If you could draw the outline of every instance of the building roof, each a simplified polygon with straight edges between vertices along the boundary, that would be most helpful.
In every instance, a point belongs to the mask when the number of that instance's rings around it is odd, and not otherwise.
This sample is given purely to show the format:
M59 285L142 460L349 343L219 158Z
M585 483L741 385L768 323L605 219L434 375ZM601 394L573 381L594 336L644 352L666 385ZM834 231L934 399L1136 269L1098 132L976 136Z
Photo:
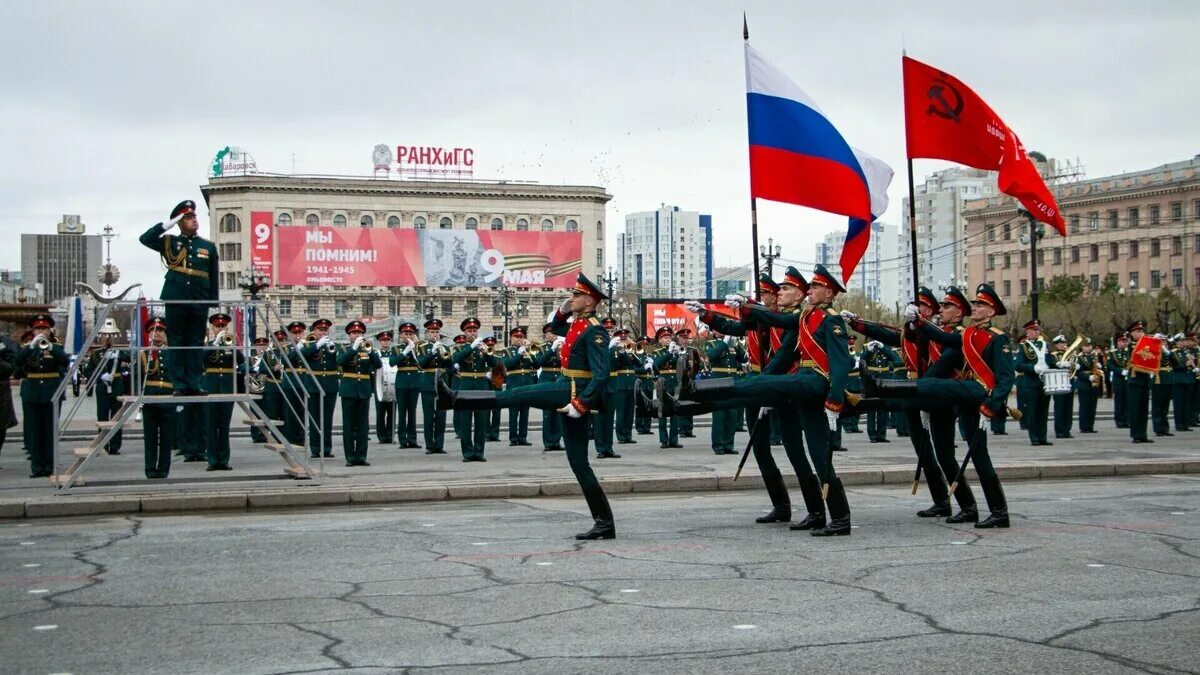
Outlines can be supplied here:
M527 182L491 181L476 180L428 181L365 177L301 175L254 174L210 178L209 183L199 186L207 204L214 193L224 192L271 191L289 193L306 192L320 194L361 194L403 196L424 196L511 199L577 200L605 203L613 198L603 187L593 186L554 185Z

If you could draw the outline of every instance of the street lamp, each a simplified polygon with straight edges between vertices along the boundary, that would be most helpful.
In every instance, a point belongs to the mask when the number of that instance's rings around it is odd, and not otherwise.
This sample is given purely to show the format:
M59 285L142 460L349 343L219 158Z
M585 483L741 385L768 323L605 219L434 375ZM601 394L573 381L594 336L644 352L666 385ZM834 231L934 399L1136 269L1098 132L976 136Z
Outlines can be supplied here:
M1035 220L1033 214L1026 210L1022 209L1018 211L1027 218L1029 226L1028 242L1030 246L1030 260L1031 264L1030 279L1031 291L1030 295L1031 303L1032 319L1038 319L1038 299L1039 295L1037 267L1038 263L1037 254L1037 243L1044 235L1045 229L1043 224ZM1021 243L1025 243L1026 236L1021 236Z
M251 303L257 302L259 292L271 286L269 276L253 268L239 272L237 281L238 287L250 295ZM248 308L246 317L250 341L257 337L256 314L256 309L252 303Z
M527 315L528 309L524 300L518 300L516 291L507 287L499 287L498 292L502 306L501 315L504 319L504 336L505 344L508 345L509 335L511 328L511 320L515 318L519 319ZM510 309L510 303L514 303L513 308Z
M759 245L759 254L765 261L765 270L768 277L772 277L773 267L773 261L777 258L781 256L781 245L773 245L773 238L768 238L768 245ZM757 286L757 280L754 280L753 286Z

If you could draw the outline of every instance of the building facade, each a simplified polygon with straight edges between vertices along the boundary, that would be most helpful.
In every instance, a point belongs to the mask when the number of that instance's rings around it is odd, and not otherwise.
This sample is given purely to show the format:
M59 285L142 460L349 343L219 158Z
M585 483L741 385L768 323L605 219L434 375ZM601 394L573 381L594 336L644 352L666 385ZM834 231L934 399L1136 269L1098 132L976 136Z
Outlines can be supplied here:
M426 181L361 178L252 175L212 178L201 190L209 209L210 233L219 253L221 299L234 300L249 296L238 284L238 276L252 267L252 212L271 212L273 232L280 233L286 228L346 228L345 236L360 237L362 230L377 228L420 230L480 230L471 241L488 231L580 233L582 258L573 266L595 280L604 268L605 205L612 198L602 187L555 185L497 181ZM530 325L538 332L547 315L565 298L568 289L555 287L508 285L512 293L505 299L496 283L483 283L483 279L439 277L440 282L455 281L450 285L414 285L278 284L281 262L277 246L272 253L272 286L265 293L274 302L284 321L329 318L338 326L358 317L375 324L411 320L421 323L427 316L444 320L447 332L456 333L461 319L476 315L482 322L481 334L500 333L505 325ZM395 259L395 265L420 266L421 251L406 251Z
M1153 293L1167 287L1180 291L1200 285L1200 156L1145 170L1052 187L1069 232L1065 239L1048 227L1038 246L1038 289L1057 276L1081 277L1094 291L1106 284ZM967 224L969 280L989 282L1007 299L1022 300L1032 288L1028 221L1013 198L1001 196L969 202L963 215Z
M933 288L949 285L963 285L968 275L966 248L963 244L966 237L966 224L963 212L966 201L997 195L997 172L961 167L955 167L933 173L922 184L915 186L918 262L921 285ZM910 209L908 196L902 202L903 221L898 236L897 248L898 256L911 261ZM909 301L915 297L910 261L898 268L898 297Z
M692 298L713 296L712 233L712 216L663 204L658 210L626 214L625 230L618 240L618 255L619 267L616 274L624 290L637 293L644 297Z
M61 228L58 234L21 234L21 283L28 289L40 289L41 300L50 304L75 295L75 283L82 282L96 286L96 276L102 262L102 237L98 235L85 235L81 227L76 231L65 231Z
M867 298L888 308L893 308L900 298L899 285L900 270L910 263L899 256L897 226L876 221L872 226L871 238L866 251L856 267L853 275L846 283L847 292L860 293ZM840 262L846 234L843 229L826 234L821 242L817 243L815 249L815 260L837 274L841 274Z
M722 299L731 294L751 295L751 288L750 279L753 274L752 269L747 266L739 267L718 267L714 269L713 284L713 298Z

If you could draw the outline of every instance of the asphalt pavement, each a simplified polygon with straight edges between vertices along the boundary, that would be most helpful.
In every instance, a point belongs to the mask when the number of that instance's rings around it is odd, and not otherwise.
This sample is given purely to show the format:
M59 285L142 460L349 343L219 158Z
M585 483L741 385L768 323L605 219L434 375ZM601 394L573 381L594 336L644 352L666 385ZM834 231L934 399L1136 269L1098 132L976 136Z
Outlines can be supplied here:
M613 499L619 533L617 540L579 543L569 537L590 524L579 497L467 501L383 507L145 517L139 515L0 522L0 651L6 673L303 673L488 672L508 673L721 672L1188 673L1200 670L1200 475L1176 475L1008 484L1013 529L984 531L915 518L925 500L885 486L851 488L856 528L848 538L815 539L780 525L754 525L764 500L750 492L618 496Z

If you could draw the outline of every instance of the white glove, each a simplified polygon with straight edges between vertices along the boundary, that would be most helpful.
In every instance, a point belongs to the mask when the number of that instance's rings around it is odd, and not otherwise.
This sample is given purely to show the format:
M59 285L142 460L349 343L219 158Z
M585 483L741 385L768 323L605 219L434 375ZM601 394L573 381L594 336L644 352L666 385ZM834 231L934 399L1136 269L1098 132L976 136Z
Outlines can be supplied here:
M919 310L917 305L909 303L904 310L904 315L907 322L913 322L919 317Z
M737 337L730 335L728 335L723 338L725 343L730 346L733 346L737 344Z
M1162 354L1164 355L1168 355L1172 352L1171 351L1168 347L1164 345L1162 348Z
M683 304L686 309L691 312L698 314L704 312L704 306L697 301L693 300L686 300Z
M982 431L987 431L990 427L990 419L981 413L979 416L979 425L978 429Z
M448 351L446 346L440 341L435 344L435 348L440 354L445 355Z
M654 366L652 358L647 357L643 364L646 370L653 370Z
M920 411L920 418L922 427L927 431L931 428L931 416L929 412L925 411Z
M558 409L557 412L567 414L571 418L578 418L582 417L582 413L571 403L569 401L566 405Z
M681 349L677 342L670 342L668 345L668 351L672 354L676 354L680 353Z
M105 353L104 357L108 360L115 360L117 357L117 353L115 349L108 349ZM218 334L218 338L223 337L224 333L223 331L222 333Z
M527 347L525 346L520 346L517 351L518 355L525 355L527 351Z
M111 384L113 380L113 375L107 372L100 375L100 379L107 384Z
M7 345L4 341L0 341L0 351L5 351L3 350L7 349Z
M556 351L560 350L565 343L565 337L559 336L558 335L552 344L552 349Z
M838 421L839 413L826 408L825 413L830 431L836 431L838 427Z
M455 371L460 371L461 369L461 365L456 363L452 365Z
M406 356L410 354L414 351L415 347L415 342L409 340L405 348L402 352L402 355ZM439 342L437 346L441 346Z
M1123 377L1128 377L1129 373L1130 372L1126 369L1122 369L1121 373Z
M849 321L857 320L859 318L857 314L849 310L841 310L840 313L841 316L844 320Z
M168 221L168 223L163 226L164 233L169 231L175 227L181 220L189 214L186 212L178 215Z
M622 343L622 339L618 337L614 337L610 339L609 346L610 349L617 347Z
M1049 370L1049 366L1042 360L1040 360L1035 363L1034 368L1035 373L1039 375L1043 374Z
M356 352L362 344L364 340L364 336L359 336L353 341L351 349Z
M328 336L324 336L318 340L315 345L318 349L324 347L332 342L331 338Z
M746 297L739 294L727 294L725 300L725 305L734 309L738 309L746 303Z
M482 337L476 337L471 344L471 348L479 348L483 344L484 338Z

